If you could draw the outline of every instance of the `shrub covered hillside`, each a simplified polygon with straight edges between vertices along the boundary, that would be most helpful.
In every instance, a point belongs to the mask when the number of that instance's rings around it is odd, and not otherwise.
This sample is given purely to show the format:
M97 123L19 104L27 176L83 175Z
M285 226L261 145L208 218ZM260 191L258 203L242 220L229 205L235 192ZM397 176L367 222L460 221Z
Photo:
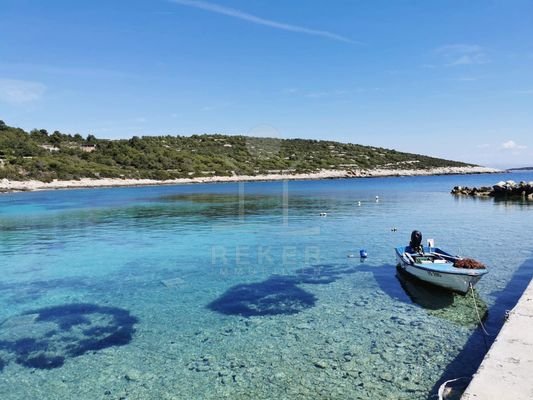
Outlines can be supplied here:
M33 179L48 181L55 179L65 180L87 178L111 177L166 179L190 177L237 175L252 175L272 173L294 173L313 172L324 169L358 170L379 168L402 169L423 169L435 167L464 166L468 164L373 147L327 141L291 139L258 138L242 136L210 135L176 136L147 136L116 140L97 139L92 134L85 138L79 135L64 134L57 131L50 133L43 129L27 132L19 128L10 127L0 120L0 179L22 180Z

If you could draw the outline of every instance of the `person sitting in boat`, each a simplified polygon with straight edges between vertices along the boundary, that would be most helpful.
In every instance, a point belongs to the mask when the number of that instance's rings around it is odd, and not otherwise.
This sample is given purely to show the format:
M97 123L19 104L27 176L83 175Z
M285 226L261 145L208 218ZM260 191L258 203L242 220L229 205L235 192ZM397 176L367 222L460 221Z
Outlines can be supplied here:
M424 252L422 244L422 235L420 231L414 230L411 235L411 242L410 240L409 246L411 250L411 252L417 252L423 254Z

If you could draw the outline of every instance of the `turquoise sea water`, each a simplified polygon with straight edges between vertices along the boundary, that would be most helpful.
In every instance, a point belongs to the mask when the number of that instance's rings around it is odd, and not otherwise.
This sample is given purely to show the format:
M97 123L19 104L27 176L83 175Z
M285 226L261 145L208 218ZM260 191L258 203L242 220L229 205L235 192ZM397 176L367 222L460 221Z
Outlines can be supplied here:
M505 311L512 307L533 273L532 202L457 198L448 193L453 186L488 186L500 180L533 180L533 173L511 174L198 185L78 190L6 194L0 195L0 399L430 399L443 379L472 375L503 322ZM479 329L472 299L433 289L396 274L393 247L407 243L412 229L421 230L425 239L433 237L439 247L480 260L491 269L477 286L476 301L491 336L485 337ZM369 256L364 262L359 259L359 249L366 249Z

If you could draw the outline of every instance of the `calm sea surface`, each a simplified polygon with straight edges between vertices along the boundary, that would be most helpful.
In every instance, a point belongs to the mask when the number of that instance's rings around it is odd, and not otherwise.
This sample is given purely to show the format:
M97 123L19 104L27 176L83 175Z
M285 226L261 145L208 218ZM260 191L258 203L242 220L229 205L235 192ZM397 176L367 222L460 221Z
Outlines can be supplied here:
M454 185L481 186L508 179L533 181L533 173L512 174L196 185L36 192L0 195L0 399L430 399L443 380L472 375L504 321L505 311L513 307L533 272L533 202L453 197L449 192ZM478 260L489 266L491 272L478 283L475 300L490 335L486 337L478 326L474 299L433 289L396 274L393 247L408 243L412 229L421 230L425 239L434 238L437 246ZM358 250L365 249L369 257L361 262Z

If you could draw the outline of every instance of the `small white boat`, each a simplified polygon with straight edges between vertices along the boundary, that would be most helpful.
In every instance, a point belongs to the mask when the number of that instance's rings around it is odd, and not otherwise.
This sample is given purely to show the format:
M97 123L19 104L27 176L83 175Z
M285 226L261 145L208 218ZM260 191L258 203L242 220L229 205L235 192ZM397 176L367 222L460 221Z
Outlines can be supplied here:
M421 241L422 237L420 232L414 231L411 236L411 241L409 246L402 246L396 247L395 251L398 264L396 265L407 273L423 281L464 294L480 280L482 276L488 273L487 268L478 263L477 269L469 268L463 268L459 266L466 260L459 256L454 256L436 247L425 247L421 245Z

